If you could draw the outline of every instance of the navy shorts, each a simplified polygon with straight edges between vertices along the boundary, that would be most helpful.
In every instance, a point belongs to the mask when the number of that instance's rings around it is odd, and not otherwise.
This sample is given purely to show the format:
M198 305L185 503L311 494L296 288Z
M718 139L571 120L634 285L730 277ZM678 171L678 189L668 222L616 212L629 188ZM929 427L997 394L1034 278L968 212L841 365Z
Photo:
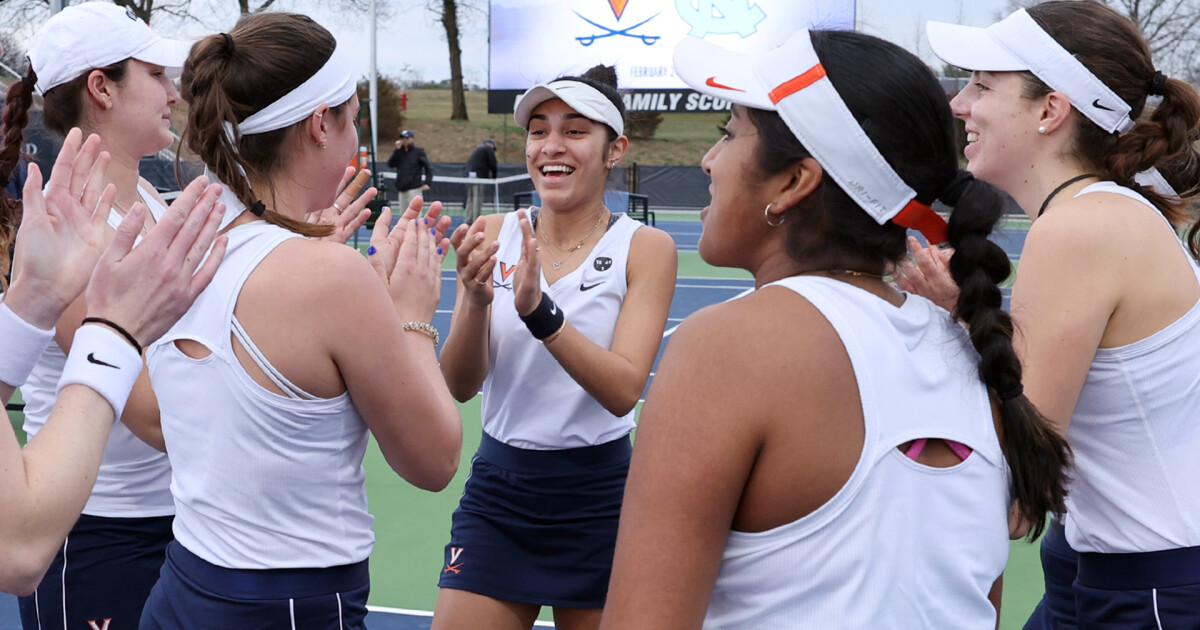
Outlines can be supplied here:
M618 522L632 447L628 436L600 445L564 450L527 450L507 445L485 434L472 464L471 473L452 521L451 540L445 550L445 560L438 586L473 592L504 601L570 608L603 608L613 561Z
M366 605L370 588L368 561L337 567L315 569L240 570L218 567L205 561L175 542L168 547L160 578L146 603L140 626L141 630L209 630L224 630L232 628L253 628L257 630L365 630Z
M1077 573L1077 554L1066 541L1063 525L1056 520L1050 524L1042 540L1040 552L1045 586L1044 596L1024 626L1024 630L1073 630L1077 629L1076 616L1076 605L1074 585Z
M1125 630L1200 629L1200 546L1152 552L1134 553L1079 553L1079 568L1075 588L1079 627L1091 630Z
M138 518L111 518L81 515L33 595L19 598L20 616L24 630L75 628L84 629L93 628L116 630L136 627L146 600L159 575L167 545L173 540L172 529L173 516Z

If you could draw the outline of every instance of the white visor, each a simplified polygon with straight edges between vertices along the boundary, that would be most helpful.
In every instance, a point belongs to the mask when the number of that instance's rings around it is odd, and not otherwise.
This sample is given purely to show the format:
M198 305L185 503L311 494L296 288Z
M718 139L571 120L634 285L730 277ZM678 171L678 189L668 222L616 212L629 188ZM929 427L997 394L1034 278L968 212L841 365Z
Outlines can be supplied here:
M995 72L1030 71L1053 90L1064 93L1072 105L1098 126L1110 133L1126 133L1134 126L1129 105L1117 95L1037 24L1025 10L1021 9L987 28L971 27L932 21L927 24L928 39L933 52L946 63L969 70Z
M535 85L519 97L514 109L514 119L523 129L527 129L535 108L542 103L556 98L560 99L578 113L591 120L608 126L619 135L623 135L624 121L618 108L598 90L584 83L573 80L559 80L544 84Z
M739 54L691 37L685 37L675 49L674 60L677 75L693 89L748 107L778 112L797 139L842 189L849 196L881 225L896 217L910 205L917 194L896 173L869 139L828 78L813 48L809 31L800 31L779 48L754 56Z

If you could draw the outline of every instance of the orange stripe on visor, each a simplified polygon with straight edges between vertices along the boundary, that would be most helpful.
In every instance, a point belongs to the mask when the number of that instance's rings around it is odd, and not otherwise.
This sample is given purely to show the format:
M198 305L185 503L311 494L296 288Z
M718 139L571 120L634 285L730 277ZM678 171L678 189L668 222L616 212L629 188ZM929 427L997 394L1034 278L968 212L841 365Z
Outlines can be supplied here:
M947 241L947 222L933 210L931 206L919 202L914 199L907 204L904 208L891 219L892 222L903 227L919 231L931 245L937 245Z
M774 104L778 104L783 99L811 85L822 78L827 77L826 72L822 64L818 63L807 71L779 85L769 93L769 97Z

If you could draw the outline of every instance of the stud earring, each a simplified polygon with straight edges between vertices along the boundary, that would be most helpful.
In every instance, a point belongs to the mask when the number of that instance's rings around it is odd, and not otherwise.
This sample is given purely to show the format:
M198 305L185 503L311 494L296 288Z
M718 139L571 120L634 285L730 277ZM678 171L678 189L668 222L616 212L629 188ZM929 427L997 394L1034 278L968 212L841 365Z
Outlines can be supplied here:
M1043 125L1042 125L1037 128L1038 133L1044 135L1047 133L1047 128Z
M327 143L324 139L318 143L317 144L320 149L326 149L327 147Z

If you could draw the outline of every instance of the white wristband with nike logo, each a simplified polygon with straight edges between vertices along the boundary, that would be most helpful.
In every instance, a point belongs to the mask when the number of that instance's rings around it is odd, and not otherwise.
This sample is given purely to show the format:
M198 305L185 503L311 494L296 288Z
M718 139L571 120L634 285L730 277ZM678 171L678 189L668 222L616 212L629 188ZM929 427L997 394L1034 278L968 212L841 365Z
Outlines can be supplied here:
M43 330L27 322L10 309L6 304L0 301L0 381L14 387L19 387L25 383L36 364L53 338L54 329Z
M58 385L59 394L67 385L80 384L93 389L108 401L114 412L114 421L119 420L131 391L144 366L141 356L122 336L106 326L85 324L76 331L70 352Z

